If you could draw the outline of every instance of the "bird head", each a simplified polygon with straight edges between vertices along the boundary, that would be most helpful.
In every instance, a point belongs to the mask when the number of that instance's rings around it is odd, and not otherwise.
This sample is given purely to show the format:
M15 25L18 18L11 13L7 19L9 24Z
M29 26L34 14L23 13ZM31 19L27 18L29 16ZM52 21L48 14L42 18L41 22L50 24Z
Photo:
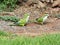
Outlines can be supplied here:
M48 16L47 17L50 15L47 13L46 12L44 16Z
M27 12L25 15L24 13L24 18L30 17L29 16L29 14Z
M26 23L29 19L29 15L30 16L27 12L27 14L24 14L24 19L26 19Z

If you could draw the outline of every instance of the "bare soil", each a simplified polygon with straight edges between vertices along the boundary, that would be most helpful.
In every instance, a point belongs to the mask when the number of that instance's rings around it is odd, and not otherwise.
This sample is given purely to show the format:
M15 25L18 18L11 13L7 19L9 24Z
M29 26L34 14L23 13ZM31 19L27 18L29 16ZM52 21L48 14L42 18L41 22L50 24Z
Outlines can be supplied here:
M25 26L24 27L16 26L10 26L8 25L14 22L12 22L0 21L0 30L8 31L19 35L29 35L30 36L31 35L32 36L44 34L49 34L56 33L60 33L60 19L55 18L54 16L60 14L60 8L55 8L47 7L46 9L42 8L40 9L33 7L26 7L22 6L17 9L15 9L13 13L15 13L11 15L15 15L21 18L23 17L23 14L28 13L30 14L30 20L33 20L41 16L45 13L46 13L46 12L50 14L50 16L45 24L41 25L33 22L29 23Z

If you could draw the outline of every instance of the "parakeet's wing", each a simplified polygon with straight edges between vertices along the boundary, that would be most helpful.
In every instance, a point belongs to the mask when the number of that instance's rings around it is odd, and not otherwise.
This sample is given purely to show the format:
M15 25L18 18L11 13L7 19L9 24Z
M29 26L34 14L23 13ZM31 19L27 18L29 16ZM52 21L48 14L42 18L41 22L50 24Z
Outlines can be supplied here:
M37 22L43 22L43 17L41 17L37 19Z
M22 19L16 23L18 24L16 25L20 25L24 24L25 26L26 21L23 19Z

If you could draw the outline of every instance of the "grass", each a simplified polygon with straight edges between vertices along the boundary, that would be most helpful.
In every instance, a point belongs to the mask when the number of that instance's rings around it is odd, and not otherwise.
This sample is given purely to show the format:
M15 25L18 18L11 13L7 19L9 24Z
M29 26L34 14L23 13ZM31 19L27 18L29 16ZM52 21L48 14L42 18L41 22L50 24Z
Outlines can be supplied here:
M0 11L13 11L16 7L17 4L16 4L18 0L0 0Z
M6 15L4 16L0 16L0 20L9 21L13 22L17 22L21 19L20 18L15 16L10 16Z
M0 31L0 36L8 36L8 33L3 31Z
M26 36L28 37L24 36L16 36L14 37L10 36L6 36L2 35L6 32L0 34L1 35L3 36L0 36L0 45L60 45L60 34L56 34L46 35L42 36L30 37ZM6 35L6 34L5 33L5 35Z

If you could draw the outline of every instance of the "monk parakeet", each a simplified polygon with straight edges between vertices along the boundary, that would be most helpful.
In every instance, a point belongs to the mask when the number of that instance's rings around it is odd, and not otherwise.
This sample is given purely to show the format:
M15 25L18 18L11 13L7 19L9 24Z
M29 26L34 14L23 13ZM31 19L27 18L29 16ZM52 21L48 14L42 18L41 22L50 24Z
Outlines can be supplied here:
M24 26L26 23L27 25L27 23L29 19L29 14L24 14L24 17L17 22L15 24L19 26Z
M49 15L50 14L45 14L45 15L41 17L36 19L36 22L42 24L45 22Z

